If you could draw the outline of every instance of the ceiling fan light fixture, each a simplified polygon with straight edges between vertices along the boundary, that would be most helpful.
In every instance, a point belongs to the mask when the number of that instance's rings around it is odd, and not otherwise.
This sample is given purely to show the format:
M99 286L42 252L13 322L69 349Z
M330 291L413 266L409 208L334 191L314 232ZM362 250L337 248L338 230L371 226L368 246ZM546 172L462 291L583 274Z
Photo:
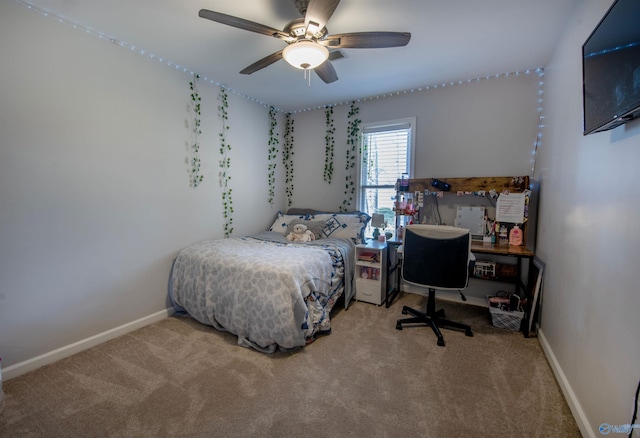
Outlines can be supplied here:
M329 53L327 48L311 40L302 40L286 46L282 53L283 58L291 65L296 68L305 70L308 69L312 69L322 64L328 59Z

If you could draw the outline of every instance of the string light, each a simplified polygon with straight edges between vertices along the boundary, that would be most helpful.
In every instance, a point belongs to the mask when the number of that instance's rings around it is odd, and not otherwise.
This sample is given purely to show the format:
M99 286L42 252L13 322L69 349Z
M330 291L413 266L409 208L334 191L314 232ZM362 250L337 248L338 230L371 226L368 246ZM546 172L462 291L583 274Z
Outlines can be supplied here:
M194 76L194 71L188 67L182 66L146 50L98 31L74 22L45 9L33 5L23 0L12 0L15 2L46 17L54 19L58 22L97 38L127 49L142 56L146 57L161 64ZM531 68L523 71L508 72L500 74L490 75L455 82L427 85L421 87L398 91L357 99L358 103L382 99L403 94L421 92L471 83L514 75L518 76L522 74L528 75L532 73ZM247 95L226 85L209 78L203 78L204 82L218 87L222 87L230 93L268 108L273 106L253 97ZM337 106L348 105L353 99L346 102L329 103L297 110L289 111L274 107L276 111L284 113L298 113L323 109L327 106ZM542 68L532 70L540 77L539 86L538 112L542 113L543 93L543 80L544 72ZM541 130L534 146L537 150L540 144ZM532 174L535 166L535 162L532 167Z
M538 132L535 140L533 145L533 149L531 155L531 165L530 178L533 179L535 175L535 169L538 149L539 149L542 143L543 132L544 126L545 128L544 121L545 117L543 112L543 108L544 80L544 70L541 68L535 70L540 80L539 79L538 86L538 112L539 116L538 127Z
M183 66L156 54L151 53L144 49L83 25L74 22L64 17L55 14L47 10L31 4L23 0L12 0L15 2L45 17L55 19L58 23L66 25L75 30L78 30L86 34L108 42L131 51L137 54L148 58L173 69L178 70L193 76L194 71L187 67ZM226 85L207 78L208 83L225 89L230 93L246 99L266 107L272 106L258 99L250 97L245 94L231 88ZM275 108L282 113L286 111Z
M540 80L538 83L539 88L538 93L538 111L541 111L543 101L542 97L544 81L543 82L544 68L537 68L533 70L529 69L521 71L508 72L500 74L490 75L465 80L453 81L446 83L427 85L420 87L372 96L357 99L358 102L364 102L383 99L389 97L397 96L401 94L415 93L420 92L434 90L477 82L512 76L528 75L534 72L539 76ZM291 111L292 114L323 109L326 106L337 106L348 105L351 101L343 102L329 103L312 107Z

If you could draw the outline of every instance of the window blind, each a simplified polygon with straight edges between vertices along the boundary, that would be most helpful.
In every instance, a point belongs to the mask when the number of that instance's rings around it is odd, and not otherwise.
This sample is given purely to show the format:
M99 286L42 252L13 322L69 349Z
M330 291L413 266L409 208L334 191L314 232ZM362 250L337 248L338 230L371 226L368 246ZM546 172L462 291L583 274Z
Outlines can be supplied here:
M363 138L366 149L362 165L363 172L361 181L362 187L393 187L396 181L403 173L408 172L408 155L411 131L409 124L405 126L368 129L363 131Z

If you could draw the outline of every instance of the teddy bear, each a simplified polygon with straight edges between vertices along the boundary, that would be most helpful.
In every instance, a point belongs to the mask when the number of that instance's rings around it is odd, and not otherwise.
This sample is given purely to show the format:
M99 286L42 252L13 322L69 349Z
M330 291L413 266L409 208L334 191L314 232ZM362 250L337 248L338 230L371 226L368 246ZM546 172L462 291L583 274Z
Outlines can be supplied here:
M310 231L306 225L302 224L295 224L292 231L286 236L286 240L293 242L309 242L315 240L315 235Z

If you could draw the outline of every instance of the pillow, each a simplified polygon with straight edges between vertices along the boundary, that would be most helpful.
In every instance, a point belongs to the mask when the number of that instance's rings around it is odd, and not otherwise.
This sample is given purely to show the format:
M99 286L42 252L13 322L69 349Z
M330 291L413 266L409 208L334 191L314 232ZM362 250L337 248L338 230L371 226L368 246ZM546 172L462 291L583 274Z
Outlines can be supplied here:
M300 208L292 207L287 210L286 215L312 215L321 213L330 214L336 213L339 214L358 214L362 212L357 211L339 212L335 212L305 208Z
M320 211L314 209L304 208L291 208L285 213L288 215L311 215L320 212Z
M364 230L370 218L367 214L358 212L356 213L320 213L313 215L315 220L320 220L324 222L325 226L323 230L324 237L329 237L350 239L356 244L364 242Z
M285 236L288 234L288 228L290 223L295 220L309 220L311 215L293 215L283 214L282 212L278 212L277 216L269 231L277 232Z
M321 232L315 238L323 238L330 237L351 239L355 244L364 243L364 230L371 217L364 212L356 212L342 213L344 212L330 213L300 214L285 214L279 211L277 217L268 231L274 231L286 236L290 230L289 225L293 226L292 222L297 221L302 221L311 229L309 222L314 222L321 221L324 225Z
M325 237L323 230L326 226L324 222L320 221L316 221L300 219L293 219L288 223L287 230L285 235L288 235L293 229L294 225L301 223L307 226L308 230L314 234L316 240L321 239Z

